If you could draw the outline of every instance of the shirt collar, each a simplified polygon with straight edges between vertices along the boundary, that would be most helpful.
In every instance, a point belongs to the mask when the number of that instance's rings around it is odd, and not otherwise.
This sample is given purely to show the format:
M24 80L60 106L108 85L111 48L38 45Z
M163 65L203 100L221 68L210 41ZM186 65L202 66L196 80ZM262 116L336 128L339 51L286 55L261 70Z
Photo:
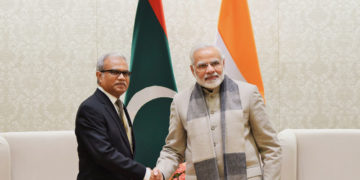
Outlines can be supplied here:
M104 93L110 100L114 105L115 103L118 99L114 96L109 93L102 88L103 87L98 86L98 89Z
M220 84L219 86L213 89L212 91L206 88L202 87L203 91L205 95L210 95L219 93L220 88Z

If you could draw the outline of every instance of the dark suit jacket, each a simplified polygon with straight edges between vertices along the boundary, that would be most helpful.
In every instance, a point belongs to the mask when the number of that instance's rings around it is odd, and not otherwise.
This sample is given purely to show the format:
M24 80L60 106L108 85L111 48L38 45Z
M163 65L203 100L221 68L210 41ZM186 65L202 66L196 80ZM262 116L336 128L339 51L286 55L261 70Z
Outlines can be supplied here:
M84 101L79 108L76 117L76 125L75 132L78 144L79 168L79 173L76 180L140 180L144 177L146 170L145 166L133 160L134 156L130 148L131 148L135 151L135 142L134 135L132 135L133 147L130 146L123 124L114 107L109 98L101 91L97 89L94 94ZM129 121L130 119L125 108L125 113ZM130 121L129 124L131 126Z

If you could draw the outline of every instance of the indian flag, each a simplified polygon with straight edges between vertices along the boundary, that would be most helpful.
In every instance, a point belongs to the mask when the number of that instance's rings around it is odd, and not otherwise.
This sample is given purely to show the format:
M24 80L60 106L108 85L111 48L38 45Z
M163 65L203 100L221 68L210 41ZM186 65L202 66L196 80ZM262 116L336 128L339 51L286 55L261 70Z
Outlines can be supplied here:
M216 44L223 52L225 55L225 70L227 74L231 77L235 79L245 81L257 85L260 92L265 100L264 89L257 57L256 47L255 45L251 22L248 7L246 0L222 0L219 18L218 23L218 30Z
M168 132L170 109L170 105L177 90L173 73L169 49L165 22L161 0L139 0L136 15L133 36L130 69L131 73L129 89L126 94L124 102L126 106L133 123L133 127L136 140L136 146L135 159L148 167L154 167Z

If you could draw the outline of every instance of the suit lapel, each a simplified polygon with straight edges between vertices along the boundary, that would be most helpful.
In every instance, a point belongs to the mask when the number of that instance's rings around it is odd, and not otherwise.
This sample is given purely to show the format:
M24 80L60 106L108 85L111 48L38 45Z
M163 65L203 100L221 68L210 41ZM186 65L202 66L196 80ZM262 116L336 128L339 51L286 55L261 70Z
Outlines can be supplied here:
M130 151L130 144L128 139L127 136L124 125L123 126L122 120L119 116L114 106L106 95L98 89L97 89L95 93L101 100L102 104L103 103L108 114L105 114L103 115L111 118L113 122L117 126L120 132L122 139L125 143L126 145L129 149Z
M133 150L133 154L135 154L135 143L136 145L135 140L134 131L133 129L132 122L128 113L127 109L124 107L124 111L129 125L129 127L131 130L131 136L132 142L133 148L132 146Z

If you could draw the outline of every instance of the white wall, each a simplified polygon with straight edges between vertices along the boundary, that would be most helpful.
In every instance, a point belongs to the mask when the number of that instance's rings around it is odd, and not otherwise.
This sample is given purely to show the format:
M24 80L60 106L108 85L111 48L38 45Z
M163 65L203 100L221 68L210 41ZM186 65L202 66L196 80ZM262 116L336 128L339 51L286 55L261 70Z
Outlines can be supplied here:
M93 93L96 87L95 66L97 56L110 51L118 51L130 58L132 34L137 2L132 0L0 0L0 131L57 130L73 129L75 116L78 105L87 97ZM356 0L338 0L248 0L264 84L268 109L271 119L278 130L289 128L360 128L360 96L358 92L360 85L360 3ZM163 0L168 36L176 81L179 91L195 82L189 70L189 50L197 42L213 43L215 39L220 0L183 0L179 1Z

